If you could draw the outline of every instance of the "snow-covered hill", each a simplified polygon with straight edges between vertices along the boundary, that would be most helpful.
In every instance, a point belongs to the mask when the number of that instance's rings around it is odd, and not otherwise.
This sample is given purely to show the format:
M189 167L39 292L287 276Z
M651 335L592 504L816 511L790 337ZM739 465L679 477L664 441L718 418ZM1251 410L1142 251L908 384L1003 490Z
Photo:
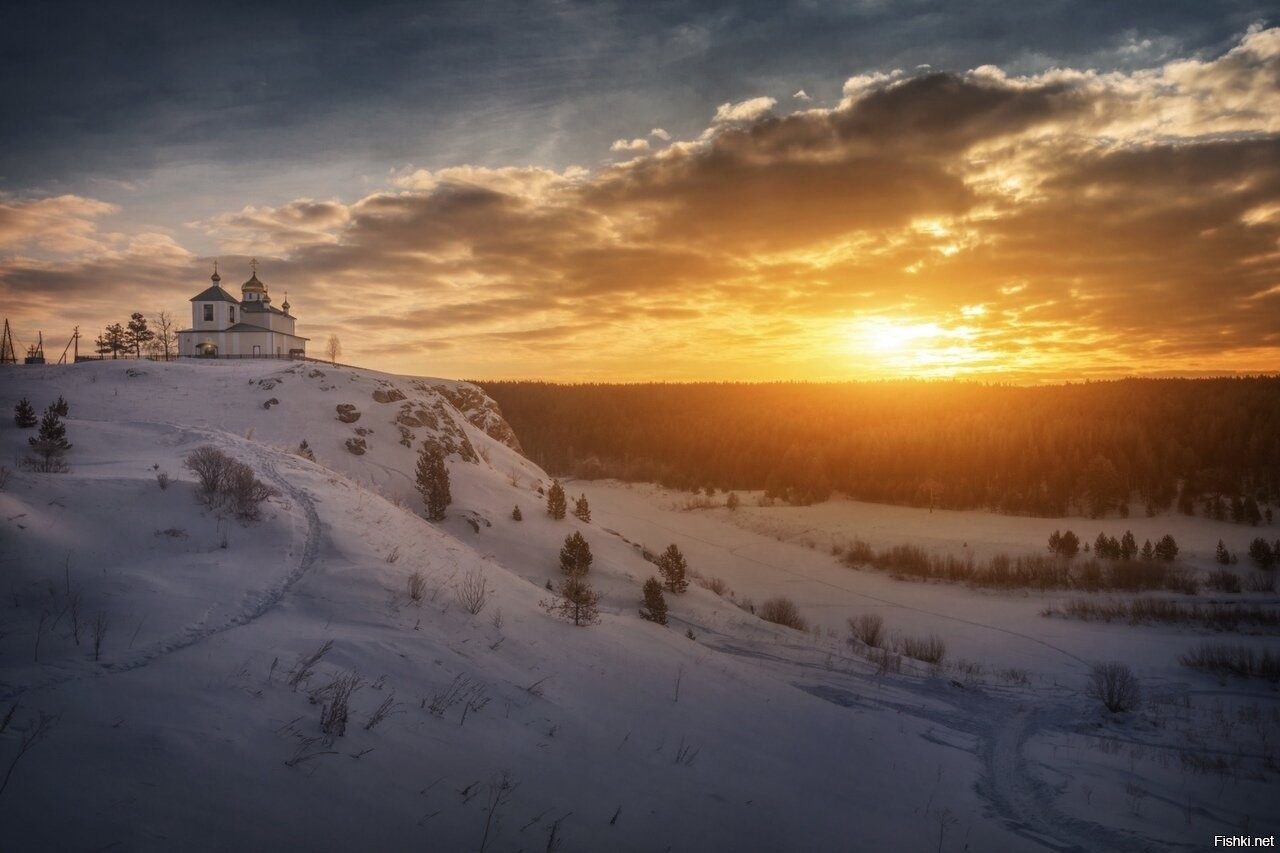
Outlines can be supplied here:
M494 403L472 384L317 365L246 361L237 363L116 362L7 369L0 377L0 456L9 472L0 499L0 566L5 584L0 629L0 772L11 771L0 796L3 850L816 850L1130 850L1205 847L1226 830L1274 831L1269 774L1249 774L1275 740L1204 734L1203 755L1249 754L1244 770L1210 778L1167 747L1198 717L1172 702L1156 723L1147 715L1112 724L1080 695L1090 626L1076 625L1076 652L1007 676L907 663L902 674L880 673L840 636L775 627L700 585L670 599L671 626L663 628L638 618L642 581L655 573L640 548L711 548L708 527L682 530L651 509L592 488L595 523L548 518L540 492L550 479L526 458ZM225 518L201 502L183 458L206 444L246 463L277 492L254 523ZM590 577L602 597L602 624L579 629L547 613L561 543L579 530L596 555ZM41 409L60 395L68 402L69 472L49 475L21 469L27 436L7 415L23 395ZM412 475L423 444L447 451L453 499L444 523L427 523ZM940 595L868 575L878 600L903 609L913 630L941 630L911 596L961 597L977 625L983 594L956 589ZM752 584L765 593L765 537L725 523L728 553L754 554ZM321 724L339 682L358 675L345 734L326 737ZM1278 706L1267 690L1232 688L1259 716L1238 724L1274 736ZM768 557L813 578L830 555L793 545ZM482 578L488 601L474 614L461 604L465 585ZM1006 630L1000 635L1034 661L1035 638ZM423 579L420 601L408 592L415 572ZM53 719L34 741L42 714Z

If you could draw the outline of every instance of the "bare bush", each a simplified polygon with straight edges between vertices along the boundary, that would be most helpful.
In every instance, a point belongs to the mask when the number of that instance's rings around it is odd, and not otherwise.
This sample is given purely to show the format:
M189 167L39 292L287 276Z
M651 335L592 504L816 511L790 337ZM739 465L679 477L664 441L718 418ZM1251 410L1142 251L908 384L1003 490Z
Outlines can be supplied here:
M394 694L390 694L374 711L363 728L367 731L371 731L388 717L397 713L403 713L403 707L402 703L396 702Z
M926 637L903 636L897 640L898 650L908 657L931 664L940 664L945 656L945 643L937 634L931 634Z
M884 641L884 621L882 616L878 614L864 614L854 619L849 619L848 624L851 635L867 646L875 648L881 647Z
M760 619L802 631L807 630L807 623L800 614L797 605L791 600L783 596L776 596L765 601L760 607L758 613Z
M110 625L110 620L108 614L104 611L99 611L96 617L92 627L93 652L95 661L99 660L102 645Z
M1274 655L1268 650L1263 650L1259 656L1253 648L1242 644L1202 643L1179 657L1179 662L1185 666L1218 675L1229 675L1246 678L1257 677L1273 682L1280 681L1280 655Z
M325 737L326 743L331 743L335 738L344 736L350 713L349 703L351 697L362 685L362 680L357 673L353 672L337 677L327 685L318 689L311 694L311 702L322 702L321 719L321 730Z
M408 577L407 582L408 594L411 600L415 602L421 602L424 596L426 581L425 577L420 570L414 570Z
M713 592L717 595L723 597L729 590L727 583L723 578L717 577L698 577L694 580L698 585Z
M310 655L300 655L294 668L290 673L286 683L292 688L296 689L299 685L308 680L314 673L314 669L318 662L333 649L333 640L327 640Z
M385 559L387 563L392 564L396 563L400 557L400 551L399 546L395 546L386 556Z
M1099 700L1110 713L1117 713L1132 710L1139 704L1141 696L1139 681L1127 664L1117 661L1095 663L1091 669L1086 687L1086 694L1089 698Z
M159 487L162 491L168 489L170 482L170 475L165 471L159 471L156 475L156 480Z
M269 498L277 494L276 490L259 480L249 466L237 460L232 460L222 490L231 508L238 518L245 520L256 520L259 515L259 505Z
M479 567L470 568L458 583L456 590L456 597L460 604L472 615L477 615L483 610L487 603L489 593L485 574Z
M1208 587L1221 592L1232 593L1238 593L1242 590L1239 576L1227 569L1219 568L1209 572L1205 582Z
M220 490L232 459L212 445L204 445L190 452L184 461L184 466L195 475L201 492L208 496L212 496Z

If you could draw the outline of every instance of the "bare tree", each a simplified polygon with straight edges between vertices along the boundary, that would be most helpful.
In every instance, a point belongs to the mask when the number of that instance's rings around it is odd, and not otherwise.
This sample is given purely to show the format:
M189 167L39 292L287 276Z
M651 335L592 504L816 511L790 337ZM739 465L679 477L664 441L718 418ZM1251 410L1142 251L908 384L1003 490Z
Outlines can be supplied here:
M1091 669L1086 688L1086 696L1101 701L1108 711L1115 713L1132 710L1139 704L1141 696L1139 682L1130 667L1118 661L1095 663Z
M342 353L342 346L339 337L335 334L330 334L326 346L325 352L330 362L336 365L337 359Z
M168 361L176 355L177 335L176 324L172 315L164 310L153 316L155 326L153 330L155 335L154 342L164 360Z

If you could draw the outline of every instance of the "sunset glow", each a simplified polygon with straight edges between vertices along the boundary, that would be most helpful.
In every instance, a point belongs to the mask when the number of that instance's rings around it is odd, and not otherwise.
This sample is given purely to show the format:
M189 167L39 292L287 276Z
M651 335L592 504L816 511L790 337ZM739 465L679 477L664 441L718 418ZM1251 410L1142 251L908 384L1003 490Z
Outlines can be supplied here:
M447 375L593 380L973 378L1033 382L1134 375L1274 372L1280 364L1280 95L1280 29L1249 18L1212 45L1111 34L1088 54L1033 61L1014 48L966 54L964 63L936 67L923 46L915 61L807 63L801 50L767 80L713 86L716 40L705 43L705 98L666 100L655 87L640 108L594 111L569 136L552 134L540 105L518 112L524 81L501 93L504 143L481 146L465 105L452 104L455 135L433 128L428 145L385 132L409 106L388 100L334 134L330 150L317 141L341 113L281 117L298 153L289 170L242 142L215 108L197 118L218 123L224 147L174 141L187 154L137 162L88 141L75 153L21 141L6 152L0 194L0 294L21 341L65 342L75 324L91 337L134 310L183 314L218 260L230 284L246 279L251 256L272 293L289 292L300 334L317 341L338 334L348 360L386 370ZM28 74L14 99L34 105L39 86ZM601 80L599 97L621 97L618 81ZM941 31L934 52L949 50Z

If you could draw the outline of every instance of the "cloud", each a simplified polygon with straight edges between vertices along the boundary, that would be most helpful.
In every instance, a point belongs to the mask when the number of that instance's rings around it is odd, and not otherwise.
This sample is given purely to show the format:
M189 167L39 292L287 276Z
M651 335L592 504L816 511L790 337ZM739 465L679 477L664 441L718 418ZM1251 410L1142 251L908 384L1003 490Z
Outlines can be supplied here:
M719 124L734 122L750 122L769 112L776 104L776 99L769 97L758 97L736 103L723 103L717 109L713 122Z
M665 142L670 141L672 137L670 133L661 128L654 128L649 133L650 136L657 138Z
M646 138L636 138L630 140L620 139L613 142L610 147L611 151L623 153L640 153L650 150L650 144Z
M809 102L813 99L808 95L804 89L800 89L792 95L793 99L805 102Z
M276 207L255 205L193 224L239 262L251 252L266 259L259 273L275 293L287 287L304 335L342 329L347 350L389 369L420 371L416 352L430 350L432 370L443 374L580 378L843 378L870 375L971 375L1039 379L1149 372L1276 369L1280 360L1280 86L1280 30L1254 29L1218 58L1179 59L1124 73L1061 68L1020 76L992 66L961 72L874 73L846 79L840 104L777 115L771 97L723 104L705 133L649 151L647 139L619 140L613 148L634 156L594 171L474 166L393 172L383 186L351 202L299 199ZM0 244L10 248L56 238L64 259L0 259L0 296L30 316L48 317L74 299L78 311L118 311L141 286L181 307L208 274L201 262L159 231L133 240L98 235L92 223L114 209L91 199L66 197L0 204ZM875 351L876 340L910 340L912 349Z
M0 195L0 250L15 251L26 249L39 249L61 254L76 254L86 252L108 250L110 239L97 231L96 219L118 211L116 206L99 200L72 195L30 200L12 199Z

